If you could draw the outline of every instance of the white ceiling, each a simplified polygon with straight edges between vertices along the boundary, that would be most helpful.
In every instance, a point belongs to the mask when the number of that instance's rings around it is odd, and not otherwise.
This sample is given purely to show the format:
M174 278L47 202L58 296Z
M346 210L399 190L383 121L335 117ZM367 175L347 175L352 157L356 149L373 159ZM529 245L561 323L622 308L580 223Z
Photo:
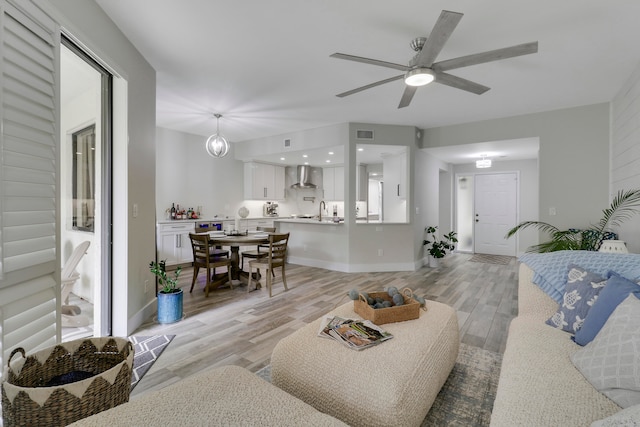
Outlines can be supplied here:
M405 125L428 128L610 101L635 69L640 58L640 1L562 0L515 1L511 0L395 0L271 0L95 0L157 71L157 126L207 136L217 129L213 113L221 113L220 130L231 143L345 122L358 122ZM436 61L538 40L539 53L455 70L449 73L492 87L486 94L476 95L436 83L419 89L408 108L396 109L405 84L399 80L344 98L337 98L335 94L399 74L395 70L331 58L330 54L338 52L404 64L414 55L408 44L416 36L427 36L443 8L465 14Z

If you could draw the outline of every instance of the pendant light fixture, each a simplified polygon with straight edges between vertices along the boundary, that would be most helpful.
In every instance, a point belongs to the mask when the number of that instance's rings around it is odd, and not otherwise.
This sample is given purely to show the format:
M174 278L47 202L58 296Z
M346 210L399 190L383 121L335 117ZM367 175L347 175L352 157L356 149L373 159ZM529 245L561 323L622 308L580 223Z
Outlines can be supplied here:
M219 119L223 116L217 113L213 115L217 118L217 124L216 133L208 138L205 145L206 150L209 155L213 157L220 158L225 157L229 150L229 144L227 140L220 134L219 129Z

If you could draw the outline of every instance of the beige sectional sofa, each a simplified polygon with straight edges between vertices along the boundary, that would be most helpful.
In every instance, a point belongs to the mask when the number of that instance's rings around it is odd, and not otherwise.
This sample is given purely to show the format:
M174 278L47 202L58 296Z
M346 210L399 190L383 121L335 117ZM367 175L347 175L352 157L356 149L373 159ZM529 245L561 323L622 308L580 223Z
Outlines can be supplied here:
M533 272L527 265L521 263L519 273L518 302L519 314L510 325L497 393L491 419L491 426L544 426L583 427L618 412L621 408L594 388L574 366L569 356L581 348L571 340L570 334L547 325L545 321L555 313L559 305L532 282Z

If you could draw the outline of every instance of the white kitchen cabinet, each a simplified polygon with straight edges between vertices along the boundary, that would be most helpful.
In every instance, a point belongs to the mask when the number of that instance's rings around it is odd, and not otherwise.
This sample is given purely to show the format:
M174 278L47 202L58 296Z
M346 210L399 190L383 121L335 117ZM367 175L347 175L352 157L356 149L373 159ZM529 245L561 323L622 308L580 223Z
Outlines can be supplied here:
M157 240L157 253L158 261L165 260L167 266L193 262L191 244L189 234L194 232L194 222L178 223L162 224L158 225Z
M258 226L259 227L273 227L274 223L273 219L251 219L247 221L248 230L251 231L256 231Z
M250 200L284 200L285 187L285 167L253 162L246 162L244 165L244 198Z
M329 167L323 168L323 180L324 200L337 201L344 201L344 167L340 166L338 167Z

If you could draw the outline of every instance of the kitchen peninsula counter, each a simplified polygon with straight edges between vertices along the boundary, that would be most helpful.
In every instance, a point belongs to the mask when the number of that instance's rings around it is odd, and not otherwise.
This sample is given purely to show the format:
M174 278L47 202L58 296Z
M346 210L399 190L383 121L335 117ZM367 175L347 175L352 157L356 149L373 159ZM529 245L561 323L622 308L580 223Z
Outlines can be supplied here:
M341 226L344 225L344 221L336 222L333 221L332 217L320 221L316 218L295 218L277 217L272 218L274 222L292 223L299 224L324 225L337 225Z

